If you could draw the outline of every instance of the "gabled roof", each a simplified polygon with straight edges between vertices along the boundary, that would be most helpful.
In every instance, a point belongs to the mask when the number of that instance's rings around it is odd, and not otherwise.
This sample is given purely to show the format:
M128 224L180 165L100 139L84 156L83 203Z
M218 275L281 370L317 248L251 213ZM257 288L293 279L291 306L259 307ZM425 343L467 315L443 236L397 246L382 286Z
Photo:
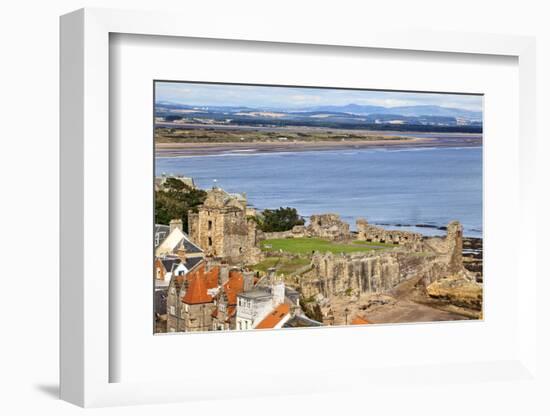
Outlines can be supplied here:
M209 303L213 302L213 298L207 293L207 289L203 278L201 278L200 274L196 274L191 277L188 288L183 298L182 297L182 302L191 305Z
M167 225L159 224L155 224L155 243L157 240L157 235L158 237L158 244L159 246L168 235L170 231L170 227Z
M160 260L163 265L164 269L168 272L172 272L174 265L181 263L181 259L177 257L167 257L169 256L160 259Z
M290 310L290 306L284 303L279 305L256 326L255 329L268 329L273 328L285 318L289 314Z
M190 257L192 258L187 258L184 263L184 265L189 271L202 261L203 261L203 258L201 257Z
M233 306L237 304L237 296L243 289L244 283L243 274L239 271L233 270L229 272L229 279L224 285L223 289L226 295L228 300L228 304Z
M185 294L182 299L182 302L189 304L194 304L209 303L213 301L213 297L208 294L208 289L218 288L219 267L215 267L208 271L206 271L206 266L204 260L200 258L196 267L185 275L185 279L189 281L189 286Z
M186 233L183 233L183 239L180 244L183 245L185 252L190 254L201 253L204 251L191 241Z

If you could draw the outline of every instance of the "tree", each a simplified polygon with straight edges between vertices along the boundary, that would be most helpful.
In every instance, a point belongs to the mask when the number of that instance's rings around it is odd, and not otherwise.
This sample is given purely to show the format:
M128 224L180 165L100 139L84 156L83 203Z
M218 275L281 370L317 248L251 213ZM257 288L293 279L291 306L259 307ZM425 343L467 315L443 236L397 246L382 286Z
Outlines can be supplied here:
M263 211L263 217L259 223L261 230L265 232L274 232L291 230L295 225L304 225L304 219L300 216L295 208L286 207L286 208L281 207L274 210L267 209Z
M191 189L181 180L173 177L169 177L165 179L164 187L166 188L174 190L187 190Z
M198 189L192 189L188 187L180 181L177 181L183 185L182 189L175 189L171 188L167 191L159 191L155 192L155 222L158 224L169 224L170 220L175 219L182 219L184 231L188 232L188 211L197 211L197 207L203 203L207 195L205 191Z

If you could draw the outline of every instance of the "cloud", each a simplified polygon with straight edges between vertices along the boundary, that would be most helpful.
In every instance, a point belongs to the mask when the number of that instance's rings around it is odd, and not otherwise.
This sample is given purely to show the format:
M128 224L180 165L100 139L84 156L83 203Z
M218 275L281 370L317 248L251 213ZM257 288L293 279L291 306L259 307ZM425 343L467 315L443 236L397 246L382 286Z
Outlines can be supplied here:
M478 95L384 91L314 88L261 86L225 84L190 83L178 82L157 82L156 87L156 101L169 101L182 104L206 106L210 105L229 106L242 106L272 108L295 108L319 105L344 105L352 103L367 105L377 105L387 107L424 105L437 105L445 107L453 107L476 111L482 111L482 97Z

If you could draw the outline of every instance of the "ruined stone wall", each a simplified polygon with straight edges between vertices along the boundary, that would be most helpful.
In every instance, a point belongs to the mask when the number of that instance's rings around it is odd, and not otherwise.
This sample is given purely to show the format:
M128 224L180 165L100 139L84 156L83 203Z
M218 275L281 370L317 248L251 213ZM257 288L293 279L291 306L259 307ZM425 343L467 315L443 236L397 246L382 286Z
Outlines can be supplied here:
M275 239L296 238L301 238L309 236L306 229L303 225L296 225L291 230L276 232L262 232L262 239Z
M330 213L328 214L311 215L310 220L310 224L306 227L306 231L309 236L329 239L335 241L348 240L351 236L349 228L349 224L341 220L339 215Z
M329 252L324 254L315 254L312 260L312 269L305 278L301 279L301 293L306 297L314 296L320 293L325 297L376 292L387 291L401 281L402 277L396 255L388 253L379 255L335 255Z
M368 224L367 220L363 219L359 219L356 221L357 231L357 239L363 241L405 245L406 244L411 246L422 240L422 234L396 230L388 230L384 228Z
M463 226L457 221L453 221L447 225L447 233L446 237L436 237L426 238L423 242L423 251L431 251L441 256L443 262L447 265L449 273L454 274L460 274L466 277L471 278L470 274L464 269L463 262Z
M420 252L403 247L383 252L347 254L335 255L331 253L315 254L312 259L312 269L303 275L300 281L301 292L305 298L321 294L326 297L355 294L376 293L387 291L406 279L420 276L426 285L439 279L452 275L458 275L473 281L473 275L464 268L462 262L462 228L458 222L449 223L447 237L432 240L437 249L429 245L430 239L423 247L425 251Z

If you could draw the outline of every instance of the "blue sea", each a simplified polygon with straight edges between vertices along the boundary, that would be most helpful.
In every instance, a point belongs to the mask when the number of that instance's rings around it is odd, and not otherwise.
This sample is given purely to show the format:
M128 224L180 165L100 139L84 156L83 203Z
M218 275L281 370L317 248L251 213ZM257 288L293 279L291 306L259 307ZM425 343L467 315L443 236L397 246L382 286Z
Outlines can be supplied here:
M229 192L246 192L250 204L260 209L285 206L294 207L305 217L320 213L337 213L355 229L356 218L366 218L370 223L420 232L426 235L440 235L445 233L437 227L444 227L450 220L458 220L464 225L464 235L474 237L482 237L482 147L444 147L416 148L380 148L269 153L245 152L231 152L213 155L181 157L156 157L156 175L167 174L178 174L193 177L200 188L211 188L215 183Z

